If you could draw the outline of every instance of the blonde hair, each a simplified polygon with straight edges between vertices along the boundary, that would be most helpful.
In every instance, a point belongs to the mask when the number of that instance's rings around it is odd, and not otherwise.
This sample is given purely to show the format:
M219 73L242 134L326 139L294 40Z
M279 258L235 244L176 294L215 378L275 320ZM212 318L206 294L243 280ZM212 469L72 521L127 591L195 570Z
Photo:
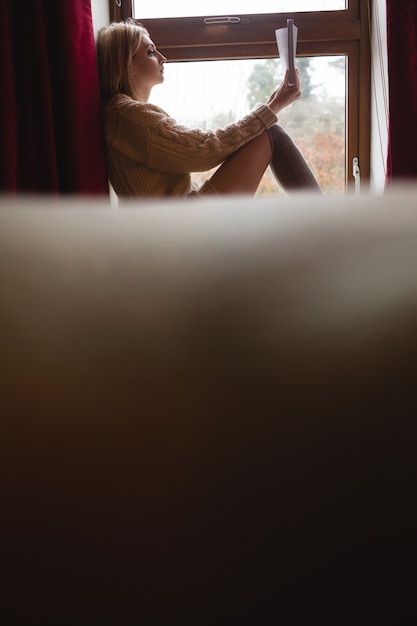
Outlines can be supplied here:
M130 21L113 23L98 32L96 44L98 66L101 94L103 103L107 103L116 93L123 93L135 98L133 78L130 69L132 58L139 48L144 34L150 34L141 23Z

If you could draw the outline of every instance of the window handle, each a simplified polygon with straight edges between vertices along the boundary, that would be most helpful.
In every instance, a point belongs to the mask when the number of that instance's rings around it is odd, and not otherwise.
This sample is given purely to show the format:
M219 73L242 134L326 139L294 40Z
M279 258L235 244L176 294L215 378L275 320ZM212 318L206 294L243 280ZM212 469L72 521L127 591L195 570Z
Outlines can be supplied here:
M249 19L242 19L237 16L222 16L218 17L208 17L204 18L204 23L207 25L228 24L249 23Z

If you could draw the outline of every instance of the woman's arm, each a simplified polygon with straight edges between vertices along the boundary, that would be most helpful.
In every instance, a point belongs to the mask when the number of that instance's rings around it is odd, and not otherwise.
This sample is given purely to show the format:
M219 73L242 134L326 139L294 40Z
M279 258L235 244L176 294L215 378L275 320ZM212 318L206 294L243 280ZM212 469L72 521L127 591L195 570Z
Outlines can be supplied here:
M269 106L262 105L240 120L221 129L205 131L197 128L188 128L179 124L159 107L151 104L137 102L123 96L117 101L109 105L105 112L106 142L115 150L122 153L124 157L140 163L147 167L161 171L184 173L208 170L220 164L233 152L259 135L277 121L276 115Z
M238 121L220 129L206 131L196 128L189 128L179 124L158 106L133 100L127 96L122 95L107 107L105 114L106 137L107 143L124 156L149 168L165 172L187 173L208 170L220 164L231 154L258 136L277 121L276 114L299 97L300 93L298 75L294 87L288 87L286 78L277 90L271 95L266 104L259 107Z

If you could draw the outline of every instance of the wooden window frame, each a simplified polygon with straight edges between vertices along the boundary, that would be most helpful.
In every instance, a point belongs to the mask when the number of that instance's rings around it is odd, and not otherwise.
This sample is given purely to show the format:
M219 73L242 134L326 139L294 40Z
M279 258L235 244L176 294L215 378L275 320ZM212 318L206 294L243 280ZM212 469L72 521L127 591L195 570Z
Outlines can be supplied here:
M346 173L346 190L354 190L353 158L358 156L362 188L369 186L370 172L370 117L371 85L370 11L371 3L367 0L349 0L346 10L299 12L295 13L298 30L297 56L343 55L347 58ZM144 19L139 21L148 29L161 52L172 62L273 58L278 57L274 30L286 26L286 19L294 17L294 13L275 13L271 14L239 14L240 23L206 25L202 17ZM110 0L110 21L119 21L132 16L132 0Z

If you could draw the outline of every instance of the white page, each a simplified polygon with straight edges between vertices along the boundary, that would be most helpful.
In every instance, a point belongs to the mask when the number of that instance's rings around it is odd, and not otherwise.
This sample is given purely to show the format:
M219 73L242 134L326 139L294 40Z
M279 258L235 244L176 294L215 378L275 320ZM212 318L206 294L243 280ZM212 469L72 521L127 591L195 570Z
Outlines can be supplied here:
M289 70L288 85L293 87L294 83L295 62L297 43L298 29L294 24L294 20L287 20L288 27L275 30L277 45L280 58L284 66L284 71ZM292 27L292 51L289 50L291 38L291 34L290 30Z

